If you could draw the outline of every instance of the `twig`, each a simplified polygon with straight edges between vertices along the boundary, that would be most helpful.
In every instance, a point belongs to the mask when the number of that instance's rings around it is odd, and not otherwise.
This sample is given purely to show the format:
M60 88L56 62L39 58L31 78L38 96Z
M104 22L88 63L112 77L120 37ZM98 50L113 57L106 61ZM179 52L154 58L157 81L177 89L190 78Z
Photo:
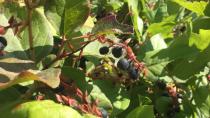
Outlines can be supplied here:
M92 42L93 41L87 41L86 44L85 44L81 47L74 51L70 53L64 53L59 56L58 56L48 64L42 69L47 69L48 68L53 64L59 60L72 55L77 52L84 49L88 44Z
M58 57L63 53L65 45L65 36L63 35L62 37L61 46L59 50L58 49L57 57Z
M32 26L32 21L31 23L32 18L32 14L33 10L30 6L29 0L24 0L25 3L27 8L27 17L28 31L29 43L31 55L31 59L34 60L35 60L35 52L33 46L33 41Z

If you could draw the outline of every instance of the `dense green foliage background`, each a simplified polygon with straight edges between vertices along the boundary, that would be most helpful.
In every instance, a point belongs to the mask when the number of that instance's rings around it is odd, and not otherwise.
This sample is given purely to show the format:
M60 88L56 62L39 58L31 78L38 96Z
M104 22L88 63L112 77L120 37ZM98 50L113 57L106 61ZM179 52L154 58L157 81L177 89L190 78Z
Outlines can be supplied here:
M210 62L210 2L206 0L98 0L5 0L0 2L0 28L5 30L5 33L0 33L7 41L7 45L4 50L1 50L0 61L0 118L92 118L96 117L143 118L210 118L210 78L209 74ZM101 46L108 45L96 40L84 46L81 44L88 40L85 38L75 39L75 37L85 36L90 34L97 35L104 35L110 39L122 41L131 38L129 45L132 49L139 61L144 63L147 71L145 76L141 76L131 84L127 85L113 81L113 74L118 60L111 55L102 55L98 53ZM86 73L94 73L94 69L104 69L100 61L110 58L112 64L108 73L101 71L101 76L97 79L93 78ZM71 104L59 101L56 95L66 96L73 101L77 101L77 107ZM63 81L69 86L76 87L77 92L80 90L86 98L78 98L72 89L65 88ZM108 21L100 20L111 15L115 15L116 19ZM133 33L125 34L131 26L135 29ZM161 88L157 82L162 82L166 87ZM12 25L9 21L13 15L14 19ZM174 104L178 106L178 110L173 109ZM78 58L82 49L82 59ZM181 95L181 97L173 96L173 93ZM36 100L40 96L45 97L41 100ZM172 94L168 89L172 87ZM85 68L81 69L82 62ZM112 30L117 29L118 33ZM89 60L84 63L84 59ZM84 100L88 99L88 102L84 102ZM89 105L90 109L85 108ZM180 103L173 103L177 101Z

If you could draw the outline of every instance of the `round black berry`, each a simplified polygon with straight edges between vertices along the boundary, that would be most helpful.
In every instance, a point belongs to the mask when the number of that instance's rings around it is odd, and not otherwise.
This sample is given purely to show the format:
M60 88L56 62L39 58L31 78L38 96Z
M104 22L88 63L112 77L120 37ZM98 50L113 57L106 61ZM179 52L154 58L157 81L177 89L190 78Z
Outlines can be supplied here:
M123 58L119 60L117 64L117 67L123 70L127 70L129 66L129 61L126 59Z
M129 67L128 71L130 78L134 79L134 80L138 79L139 75L138 69L135 69L135 68L131 66L132 67Z
M166 83L162 80L157 80L156 83L157 87L162 90L165 90L166 88Z
M109 47L105 46L104 46L100 48L99 51L100 54L103 55L107 54L109 51Z
M5 38L1 36L0 37L0 51L1 51L7 46L7 42Z
M122 56L123 52L123 51L122 47L115 47L112 49L112 53L115 58L118 58Z
M81 57L79 65L79 67L85 70L86 70L86 62L88 61L84 56L82 57Z

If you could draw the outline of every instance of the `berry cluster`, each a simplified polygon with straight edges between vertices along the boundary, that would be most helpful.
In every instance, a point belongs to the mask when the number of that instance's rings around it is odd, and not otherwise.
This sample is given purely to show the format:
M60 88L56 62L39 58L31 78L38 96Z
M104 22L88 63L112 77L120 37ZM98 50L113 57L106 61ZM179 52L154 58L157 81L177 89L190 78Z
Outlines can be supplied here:
M113 55L114 59L117 59L117 61L119 57L119 61L117 63L117 67L121 70L126 71L128 72L124 74L129 74L130 78L131 78L134 80L138 79L140 73L138 72L141 72L144 77L146 74L146 69L143 62L141 62L138 60L137 60L135 55L132 49L128 44L129 44L131 40L130 38L126 40L120 39L119 38L111 39L105 34L101 33L104 32L102 31L99 33L88 33L85 35L77 37L72 38L75 39L86 38L89 40L81 44L84 46L91 42L97 41L101 43L101 44L105 44L108 46L104 46L99 49L99 53L102 55L106 55L109 54L111 48L112 57ZM123 33L121 32L123 34L129 34L128 32ZM121 72L120 75L122 75ZM130 33L132 33L131 31ZM80 55L82 55L81 53Z
M174 117L174 116L178 111L179 113L181 108L180 107L181 101L182 103L183 96L180 92L180 91L175 85L171 84L167 84L162 80L157 80L155 84L160 90L165 91L167 92L163 92L162 96L169 97L172 99L172 103L169 106L168 110L166 112L167 117Z
M118 43L120 44L113 45L111 51L112 55L116 58L118 58L122 57L124 52L128 53L127 54L128 59L124 58L119 59L119 61L117 63L117 67L122 70L128 72L130 78L134 80L138 79L139 77L139 70L141 70L143 66L144 65L136 60L138 59L136 59L134 54L131 48L128 46L122 43ZM105 55L109 53L109 51L110 47L106 46L104 46L99 49L99 53L102 55Z
M131 78L135 80L138 79L139 75L139 73L138 69L137 69L133 66L131 62L130 63L127 59L123 58L119 60L117 64L117 67L123 70L128 71L128 73L130 77Z

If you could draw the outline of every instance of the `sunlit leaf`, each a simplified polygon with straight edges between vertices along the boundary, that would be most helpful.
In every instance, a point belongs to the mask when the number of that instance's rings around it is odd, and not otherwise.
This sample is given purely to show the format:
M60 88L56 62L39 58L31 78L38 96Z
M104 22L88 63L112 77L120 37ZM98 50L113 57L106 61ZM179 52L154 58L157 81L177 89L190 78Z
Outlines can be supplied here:
M199 15L204 15L204 11L207 4L207 2L203 1L193 1L193 2L185 0L172 0L183 7L196 13Z
M1 59L0 62L0 89L4 89L13 85L28 81L33 80L40 81L44 83L53 88L55 88L59 85L60 81L59 77L60 73L60 69L55 69L53 68L42 71L36 70L35 66L33 62L28 60L21 60L14 58L8 58L4 59Z
M139 118L143 117L148 118L153 118L154 117L153 106L151 105L143 105L145 106L140 106L136 108L127 115L126 118Z
M197 48L201 50L202 50L206 49L209 45L210 41L209 36L210 38L210 30L208 30L200 29L199 34L198 34L195 33L191 35L190 42L189 43L191 47L193 44L196 45Z
M11 110L9 114L2 114L2 118L36 118L40 117L51 118L69 118L69 116L76 118L82 118L82 116L77 111L72 108L59 104L55 103L55 102L48 100L44 100L46 101L38 101L26 102L18 105L12 109Z
M133 28L131 26L124 24L119 23L116 19L116 16L115 15L111 15L109 16L108 16L98 21L93 28L91 32L91 33L96 34L114 34L112 33L121 34L128 34L133 33Z
M76 31L76 29L84 24L89 15L90 9L90 5L88 0L48 0L45 5L44 10L45 8L45 14L49 20L50 22L57 32L59 34L64 35L62 34L70 36L72 33Z

